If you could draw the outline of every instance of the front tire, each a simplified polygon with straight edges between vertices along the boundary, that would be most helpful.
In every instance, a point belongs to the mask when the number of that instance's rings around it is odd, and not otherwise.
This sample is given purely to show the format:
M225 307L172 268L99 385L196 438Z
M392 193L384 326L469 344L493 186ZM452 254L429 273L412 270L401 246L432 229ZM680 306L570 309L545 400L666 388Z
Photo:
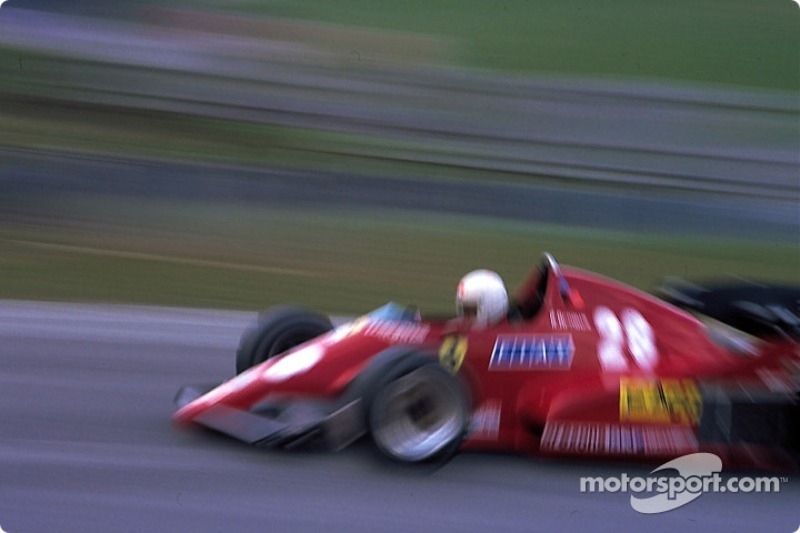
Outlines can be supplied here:
M368 405L369 411L368 422L374 443L382 454L395 461L403 463L424 463L436 460L445 461L458 451L466 435L469 417L469 404L462 383L434 360L423 361L411 359L408 365L395 365L376 385Z
M246 330L242 336L236 356L236 374L240 373L275 356L331 330L332 326L330 319L324 316L298 307L283 306L271 309L259 316L258 322Z

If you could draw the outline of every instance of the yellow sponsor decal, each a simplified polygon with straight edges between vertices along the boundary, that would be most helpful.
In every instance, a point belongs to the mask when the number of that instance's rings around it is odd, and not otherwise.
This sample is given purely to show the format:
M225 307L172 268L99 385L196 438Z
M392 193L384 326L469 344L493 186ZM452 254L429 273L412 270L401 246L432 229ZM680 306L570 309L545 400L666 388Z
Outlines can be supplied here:
M664 379L660 380L641 378L620 378L620 418L623 421L655 423L674 423L688 425L695 425L699 423L702 410L702 398L695 381L690 379Z
M439 356L440 364L454 374L458 372L466 354L468 344L466 337L454 336L449 336L444 339L439 351Z

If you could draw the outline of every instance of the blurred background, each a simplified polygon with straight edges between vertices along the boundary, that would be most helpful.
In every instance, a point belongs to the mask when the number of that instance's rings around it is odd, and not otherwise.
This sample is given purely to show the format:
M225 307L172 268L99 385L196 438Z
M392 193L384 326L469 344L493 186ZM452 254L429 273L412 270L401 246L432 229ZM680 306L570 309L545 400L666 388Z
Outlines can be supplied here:
M367 0L105 1L7 0L0 9L0 298L139 303L256 310L279 302L296 302L329 312L361 312L393 299L433 313L451 312L457 278L475 267L493 268L513 287L545 250L564 263L596 271L648 290L669 274L697 280L727 276L800 283L800 7L791 0L594 0L404 1Z

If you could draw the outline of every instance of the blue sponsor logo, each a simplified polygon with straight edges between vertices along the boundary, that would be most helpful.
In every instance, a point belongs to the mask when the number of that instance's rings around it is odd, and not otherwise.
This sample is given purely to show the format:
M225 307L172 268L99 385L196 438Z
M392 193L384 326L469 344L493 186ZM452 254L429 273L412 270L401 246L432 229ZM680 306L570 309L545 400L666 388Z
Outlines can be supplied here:
M571 335L502 335L497 337L489 364L489 368L493 370L542 370L553 369L558 370L571 368L574 351L574 343Z

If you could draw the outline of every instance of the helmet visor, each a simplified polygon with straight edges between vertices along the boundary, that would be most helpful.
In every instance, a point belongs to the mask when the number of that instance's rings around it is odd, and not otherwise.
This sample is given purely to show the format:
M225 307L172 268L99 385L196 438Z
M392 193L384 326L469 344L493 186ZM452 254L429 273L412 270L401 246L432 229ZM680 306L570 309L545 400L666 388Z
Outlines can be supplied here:
M473 301L462 301L459 305L459 316L469 318L477 318L478 314L478 303Z

